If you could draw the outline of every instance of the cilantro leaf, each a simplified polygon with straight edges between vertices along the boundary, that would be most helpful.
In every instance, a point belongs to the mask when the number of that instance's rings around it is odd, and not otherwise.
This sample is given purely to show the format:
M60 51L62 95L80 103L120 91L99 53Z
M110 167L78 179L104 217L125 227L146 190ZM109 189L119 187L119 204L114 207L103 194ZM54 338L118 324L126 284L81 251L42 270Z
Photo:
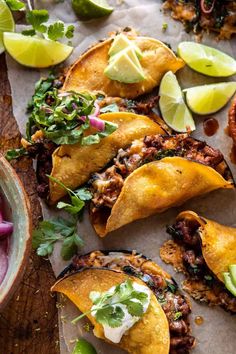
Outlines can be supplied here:
M129 314L133 316L140 317L142 316L144 312L143 311L143 306L141 302L137 302L132 300L128 300L123 302L127 307Z
M21 147L23 148L20 148L9 150L6 152L5 157L8 161L10 161L14 159L18 159L20 157L28 155L28 154L25 148Z
M92 199L92 195L90 191L85 187L81 188L80 188L76 190L74 190L74 192L76 195L77 196L83 201L91 200Z
M121 326L122 322L123 317L124 319L125 314L121 307L119 306L108 306L104 308L97 311L95 316L98 323L105 325L108 325L113 328Z
M174 315L174 321L178 321L177 320L182 317L182 312L178 311L180 312L176 312Z
M36 32L34 29L31 29L27 30L23 30L21 33L26 36L33 36L37 33Z
M22 1L16 0L5 0L7 4L11 11L17 11L25 9L25 5Z
M73 38L74 34L74 28L75 30L74 25L69 25L66 30L65 33L66 38L70 39Z
M27 12L26 15L26 19L28 23L32 25L33 29L34 29L37 31L44 33L46 32L47 28L43 23L47 22L49 18L49 15L47 10L43 9L41 10L32 10Z
M64 23L61 21L57 21L49 26L48 29L47 34L49 39L56 41L64 36L64 32L65 28Z
M80 212L83 208L85 204L84 202L77 197L75 196L71 196L71 204L63 202L59 202L57 205L58 210L59 209L63 209L69 213L74 214L76 214Z
M49 255L53 252L54 244L58 241L63 241L61 251L62 258L66 260L70 259L77 251L77 249L83 245L83 241L77 233L76 231L77 225L75 220L66 220L62 218L58 218L53 220L45 220L40 222L38 228L33 231L33 239L32 243L33 249L36 249L39 256L45 256Z

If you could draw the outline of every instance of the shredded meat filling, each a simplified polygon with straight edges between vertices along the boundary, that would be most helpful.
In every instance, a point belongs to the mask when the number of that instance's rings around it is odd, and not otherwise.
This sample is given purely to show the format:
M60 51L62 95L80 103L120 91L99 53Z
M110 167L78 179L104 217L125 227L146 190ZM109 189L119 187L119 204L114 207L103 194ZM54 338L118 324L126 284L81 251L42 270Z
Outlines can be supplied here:
M154 292L166 315L169 323L170 335L171 339L170 354L188 354L195 344L195 338L190 335L190 326L188 320L188 316L191 311L189 304L186 299L178 290L177 285L172 279L166 278L163 274L152 271L152 265L148 266L150 261L145 258L142 255L134 253L110 252L107 255L100 251L96 251L86 255L77 256L73 259L73 263L69 270L78 270L84 267L98 267L121 270L130 275L136 276L144 281L150 288Z
M204 142L198 141L185 134L180 134L175 136L164 136L162 135L148 136L143 139L134 141L131 146L126 149L120 149L116 158L113 159L114 164L103 172L94 174L90 182L93 195L93 212L97 208L105 207L106 208L112 208L116 201L121 191L124 181L133 171L146 163L161 159L168 156L180 156L206 165L218 170L224 177L227 169L223 161L223 156L220 151L209 146Z
M201 247L201 240L199 234L199 224L195 221L184 220L180 220L173 225L168 227L167 231L173 238L177 243L184 247L184 250L182 254L182 258L185 269L191 280L202 282L204 286L212 291L214 295L217 299L217 304L230 311L236 313L236 299L215 276L208 267L203 257Z

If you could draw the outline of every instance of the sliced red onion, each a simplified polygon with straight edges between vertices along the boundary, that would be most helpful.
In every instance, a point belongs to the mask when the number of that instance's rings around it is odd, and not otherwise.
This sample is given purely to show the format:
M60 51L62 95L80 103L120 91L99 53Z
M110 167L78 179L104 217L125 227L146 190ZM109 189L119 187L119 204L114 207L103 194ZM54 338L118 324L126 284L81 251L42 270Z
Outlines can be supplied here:
M88 116L90 121L91 126L95 128L100 131L104 131L105 129L105 122L102 120L94 116Z
M98 116L100 112L100 106L99 105L95 100L94 104L95 110L93 114L92 115L97 117Z
M0 242L0 248L4 250L3 251L8 255L10 246L10 238L8 236L4 239L1 239Z
M205 6L205 0L201 0L201 9L203 13L208 14L209 14L213 11L215 3L215 0L212 1L212 4L210 8L208 10Z
M81 116L80 118L84 123L86 119L86 116Z
M11 222L3 221L0 224L0 239L3 236L8 235L8 234L12 233L13 229L13 224Z
M7 272L8 266L8 259L7 255L3 249L4 248L0 248L0 286L3 281Z
M0 223L4 222L3 221L3 216L1 210L0 212Z

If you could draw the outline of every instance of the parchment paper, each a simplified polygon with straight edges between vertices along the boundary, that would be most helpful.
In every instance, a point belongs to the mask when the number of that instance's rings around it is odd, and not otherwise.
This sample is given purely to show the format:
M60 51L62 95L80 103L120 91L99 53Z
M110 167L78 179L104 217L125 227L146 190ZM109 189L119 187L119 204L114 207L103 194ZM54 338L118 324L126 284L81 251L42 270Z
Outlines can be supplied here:
M180 208L174 208L160 215L153 216L130 224L110 234L104 239L99 239L89 222L86 210L83 222L77 226L85 241L85 245L81 253L96 249L135 249L156 261L165 269L172 274L180 285L182 276L174 272L172 267L163 264L159 256L159 249L165 240L169 238L165 231L165 226L173 222L175 217L180 211L189 209L220 222L230 226L236 226L236 192L231 190L214 192L186 203ZM74 23L77 27L74 43L75 47L73 54L65 65L72 63L86 48L98 40L106 37L108 32L130 25L144 35L152 36L171 44L173 50L176 50L179 41L195 39L190 35L185 33L182 29L182 25L172 20L160 11L162 1L148 0L141 2L137 0L117 1L109 1L115 5L120 4L109 18L81 23L77 21L68 1L55 5L53 1L37 1L37 7L49 9L52 19L60 19L67 23ZM201 305L192 300L192 314L191 318L193 334L197 339L197 345L193 352L195 354L234 354L236 349L236 318L216 307L212 309L205 305ZM19 65L7 56L7 62L13 98L13 110L21 131L24 135L26 118L25 107L34 90L34 85L41 75L46 75L47 71L30 70ZM93 343L100 354L120 354L124 352L97 339L91 333L87 333L83 328L85 321L76 326L71 325L70 320L78 316L78 310L67 299L59 310L61 349L62 354L70 353L74 345L75 339L83 336ZM197 128L193 135L198 138L205 140L214 147L222 150L236 178L236 167L230 163L229 155L231 147L231 139L225 134L224 129L227 125L227 108L213 116L219 120L220 127L216 135L210 138L204 135L202 123L203 118L195 117ZM189 87L205 83L222 81L214 78L208 78L192 71L186 67L178 73L178 78L182 87ZM235 40L224 42L217 42L212 38L205 35L203 39L203 43L209 44L235 56L236 50ZM57 276L67 263L62 261L59 254L60 246L58 244L50 261ZM43 210L45 218L53 217L59 214L43 205ZM204 323L199 327L193 322L196 316L204 317ZM162 25L165 21L169 25L166 32L162 33Z

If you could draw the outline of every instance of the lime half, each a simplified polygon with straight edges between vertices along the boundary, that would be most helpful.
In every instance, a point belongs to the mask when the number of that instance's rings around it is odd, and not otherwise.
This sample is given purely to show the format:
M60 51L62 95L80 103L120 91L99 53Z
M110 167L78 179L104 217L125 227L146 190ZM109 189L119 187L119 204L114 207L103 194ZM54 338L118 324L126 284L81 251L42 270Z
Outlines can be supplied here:
M0 54L4 51L3 38L3 32L7 31L8 32L14 31L15 25L13 17L10 10L4 0L0 0Z
M54 41L44 39L33 36L34 37L25 36L19 33L15 33L5 32L3 35L3 40L6 51L19 63L26 66L36 68L44 68L58 64L64 61L72 52L73 48L64 44Z
M84 339L82 338L78 340L72 353L73 354L97 354L97 353L94 347L88 342Z
M177 50L178 54L186 63L189 66L194 70L208 76L219 77L227 77L236 74L236 62L233 58L226 54L214 48L208 46L193 42L181 42L179 45Z
M167 125L177 132L186 132L190 130L192 131L195 130L195 125L191 113L185 103L182 92L177 80L176 76L170 71L163 76L160 86L159 93L160 98L159 105L163 118Z
M186 100L189 107L192 111L200 115L212 114L218 111L225 106L236 90L236 82L228 82L224 83L220 83L198 86L183 90L186 94Z
M72 0L72 6L75 12L79 18L86 20L97 18L109 15L113 10L113 8L109 6L109 5L106 0Z

